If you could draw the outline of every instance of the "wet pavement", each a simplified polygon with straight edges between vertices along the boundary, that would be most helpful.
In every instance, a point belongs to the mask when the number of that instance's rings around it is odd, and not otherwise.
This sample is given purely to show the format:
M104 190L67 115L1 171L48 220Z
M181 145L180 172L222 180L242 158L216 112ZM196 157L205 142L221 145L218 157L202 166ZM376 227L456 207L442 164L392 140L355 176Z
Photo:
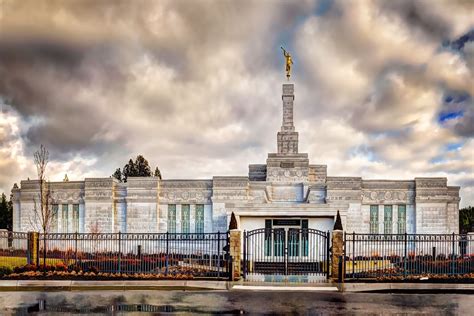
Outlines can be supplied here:
M65 292L0 292L0 315L62 315L66 314L103 315L145 315L168 314L190 315L195 314L209 314L232 315L238 314L331 315L338 314L367 315L392 315L471 315L474 308L474 295L464 294L432 294L354 293L324 292L266 291L255 291L234 290L230 291L97 291Z

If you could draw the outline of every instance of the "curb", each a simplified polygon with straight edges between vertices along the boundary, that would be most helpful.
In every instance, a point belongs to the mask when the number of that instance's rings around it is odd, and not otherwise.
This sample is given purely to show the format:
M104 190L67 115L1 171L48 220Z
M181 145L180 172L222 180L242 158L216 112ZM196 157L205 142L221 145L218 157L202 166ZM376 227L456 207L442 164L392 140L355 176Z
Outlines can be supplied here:
M2 280L0 283L0 291L72 291L95 290L116 290L120 291L131 290L186 290L190 291L203 290L228 290L231 286L230 282L224 281L135 281L84 281L62 280Z
M424 284L416 283L345 283L338 286L341 292L443 292L447 293L452 292L459 292L474 293L474 284L458 283L448 283L450 284L442 283L422 283Z

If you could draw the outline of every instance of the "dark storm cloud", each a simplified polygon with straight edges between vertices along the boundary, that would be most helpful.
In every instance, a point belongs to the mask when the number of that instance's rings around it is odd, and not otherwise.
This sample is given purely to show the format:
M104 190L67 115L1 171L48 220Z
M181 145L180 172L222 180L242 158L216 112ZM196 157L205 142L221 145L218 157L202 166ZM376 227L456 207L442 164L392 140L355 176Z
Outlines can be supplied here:
M431 39L438 40L446 39L450 35L452 31L450 22L443 16L437 14L428 8L427 8L426 3L420 1L404 0L399 0L395 1L380 1L381 5L381 8L386 10L385 12L390 15L398 17L412 30L423 32L427 36Z
M100 43L82 42L57 34L29 36L24 35L6 34L0 38L0 96L24 117L26 121L38 121L24 135L27 152L32 152L41 142L48 146L58 159L68 159L77 151L100 153L106 150L104 141L100 140L94 141L94 138L101 129L106 118L99 104L94 104L80 96L81 92L91 88L97 89L103 95L119 95L123 88L125 76L121 69L121 60L117 57L109 43Z
M465 137L474 137L474 103L471 103L469 108L464 112L463 117L456 122L453 127L454 131L459 135Z
M295 123L300 135L302 152L308 149L317 163L327 163L340 174L356 174L366 170L389 177L393 166L410 173L431 172L425 163L438 153L435 145L449 139L450 135L429 135L427 154L424 131L438 112L436 95L439 84L454 89L469 90L432 75L428 69L433 53L446 37L457 38L460 23L446 12L460 7L452 1L332 1L324 12L315 10L323 1L179 1L116 1L90 0L76 1L4 0L0 32L0 94L16 111L11 120L0 121L0 126L21 126L8 143L13 145L20 136L26 166L39 143L45 143L58 163L53 169L62 178L67 170L73 169L76 177L108 175L126 162L129 157L144 154L152 165L159 165L166 177L201 178L223 173L246 174L248 163L264 162L266 153L274 151L276 146L275 134L281 123L281 83L285 80L280 45L287 45L296 60L293 75L296 84ZM467 120L469 113L465 111L463 120L453 121L443 131L460 131L455 135L469 133ZM347 151L357 146L366 146L371 151L356 153L353 160L347 161ZM447 58L434 64L433 68L445 70ZM371 145L370 135L384 135L386 141L376 139ZM377 161L366 161L369 155L377 156ZM25 178L25 172L16 176Z
M255 94L241 97L241 92L228 87L230 97L225 96L226 91L206 91L206 84L214 73L221 72L224 76L234 65L215 55L231 46L230 53L241 51L244 70L256 74L263 69L271 70L272 62L268 60L268 49L261 49L269 43L259 40L265 33L269 42L279 34L272 31L281 21L284 28L289 26L312 5L304 2L295 5L281 2L281 8L271 8L257 2L250 2L243 6L229 1L164 1L160 2L140 1L24 1L18 2L10 1L3 7L4 17L0 31L0 94L22 117L29 128L22 133L25 154L29 157L41 142L48 147L55 160L68 161L77 154L98 157L122 155L126 152L158 152L165 150L186 156L191 152L196 155L227 157L254 141L250 132L237 137L240 121L247 120L257 127L264 107L247 106L245 111L242 106L257 101ZM149 71L162 66L164 71L172 73L171 78ZM266 11L265 23L261 23L260 10ZM216 102L220 106L228 106L229 111L218 108ZM208 95L223 94L214 100ZM205 135L196 139L196 130ZM226 128L230 118L234 127ZM242 42L249 43L249 47L242 46ZM198 115L187 115L194 110ZM183 126L177 122L187 120ZM222 137L213 137L217 132ZM182 144L175 149L175 143Z

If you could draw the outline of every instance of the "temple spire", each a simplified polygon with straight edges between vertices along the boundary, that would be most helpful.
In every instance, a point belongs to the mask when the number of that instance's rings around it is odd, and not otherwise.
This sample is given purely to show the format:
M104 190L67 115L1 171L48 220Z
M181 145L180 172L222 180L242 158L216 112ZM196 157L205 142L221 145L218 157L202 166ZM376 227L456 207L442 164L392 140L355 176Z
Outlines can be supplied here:
M283 84L282 89L282 99L283 107L282 122L281 131L277 133L278 154L298 154L298 134L295 130L293 119L294 84Z

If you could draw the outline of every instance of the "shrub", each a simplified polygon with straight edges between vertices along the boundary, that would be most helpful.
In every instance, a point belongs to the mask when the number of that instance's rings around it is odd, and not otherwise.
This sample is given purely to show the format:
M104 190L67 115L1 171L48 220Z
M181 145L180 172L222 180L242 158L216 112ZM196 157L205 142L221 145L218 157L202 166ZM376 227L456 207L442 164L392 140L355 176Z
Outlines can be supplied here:
M14 273L21 273L31 271L36 271L37 269L36 265L30 264L25 264L27 265L16 267L13 269Z
M69 264L68 271L71 272L73 271L77 273L81 271L82 271L82 269L79 265L75 264L71 264L70 266Z
M11 267L7 266L3 266L1 267L0 268L0 277L3 277L5 275L9 275L9 274L13 273L13 269Z
M55 270L58 271L67 271L68 269L68 267L62 262L58 262L55 266Z

